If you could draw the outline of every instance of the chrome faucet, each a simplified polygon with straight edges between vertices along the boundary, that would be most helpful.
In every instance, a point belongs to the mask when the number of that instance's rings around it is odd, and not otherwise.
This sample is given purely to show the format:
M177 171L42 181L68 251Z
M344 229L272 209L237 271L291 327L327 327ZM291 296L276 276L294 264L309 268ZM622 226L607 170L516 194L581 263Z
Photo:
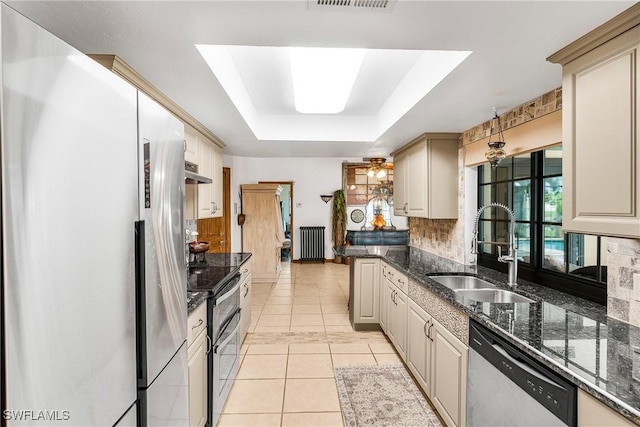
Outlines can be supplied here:
M515 246L515 216L512 210L500 203L491 203L482 207L477 211L474 222L473 237L471 251L472 254L478 254L478 246L481 244L488 244L497 246L498 250L498 261L504 263L508 263L508 285L513 288L517 286L517 265L518 261L517 254L517 250ZM478 226L480 218L484 210L493 207L500 208L507 212L509 219L508 242L478 241ZM502 255L501 247L507 247L508 251L507 255Z

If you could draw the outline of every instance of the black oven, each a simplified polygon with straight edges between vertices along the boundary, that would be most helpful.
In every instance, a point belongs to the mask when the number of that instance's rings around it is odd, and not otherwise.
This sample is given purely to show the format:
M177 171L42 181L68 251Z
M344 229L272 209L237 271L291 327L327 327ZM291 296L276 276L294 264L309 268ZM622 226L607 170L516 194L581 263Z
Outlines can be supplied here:
M188 292L205 292L207 296L207 331L208 339L211 344L207 354L208 376L207 380L208 390L207 426L215 427L239 369L240 337L240 316L241 276L238 266L220 265L211 262L204 266L189 268Z
M240 339L240 280L241 276L239 273L217 285L215 290L210 291L207 301L208 321L208 334L212 344L208 357L208 410L209 414L208 425L212 427L216 425L239 369Z

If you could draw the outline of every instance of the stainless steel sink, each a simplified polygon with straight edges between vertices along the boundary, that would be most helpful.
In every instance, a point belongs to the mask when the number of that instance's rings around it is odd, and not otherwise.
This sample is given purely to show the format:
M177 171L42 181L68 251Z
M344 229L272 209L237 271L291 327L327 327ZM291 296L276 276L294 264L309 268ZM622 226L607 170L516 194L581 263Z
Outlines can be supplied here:
M460 296L466 299L481 302L504 303L534 303L535 301L522 295L510 291L498 289L458 289L454 291Z
M447 276L429 276L429 278L455 291L457 290L472 289L493 289L497 287L489 282L473 276L453 275L449 275Z

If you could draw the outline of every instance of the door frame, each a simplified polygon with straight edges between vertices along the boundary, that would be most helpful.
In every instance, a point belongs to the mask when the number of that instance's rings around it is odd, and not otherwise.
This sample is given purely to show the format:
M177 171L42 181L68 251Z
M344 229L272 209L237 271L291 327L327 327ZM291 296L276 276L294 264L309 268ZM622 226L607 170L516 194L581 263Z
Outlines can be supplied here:
M291 180L287 181L258 181L259 184L271 184L290 185L290 195L291 211L290 234L289 238L291 243L290 250L290 263L294 262L293 256L294 254L294 208L293 210L294 204L294 187L295 181Z
M225 253L231 253L231 199L230 195L231 181L231 169L227 167L223 167L223 214L224 218L225 240Z

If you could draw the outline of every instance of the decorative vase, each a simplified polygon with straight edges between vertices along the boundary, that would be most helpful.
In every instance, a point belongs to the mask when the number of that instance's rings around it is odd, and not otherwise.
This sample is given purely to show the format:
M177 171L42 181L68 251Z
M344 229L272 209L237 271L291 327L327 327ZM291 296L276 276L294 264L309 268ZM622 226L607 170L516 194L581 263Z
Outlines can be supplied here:
M386 222L383 216L383 214L375 214L372 223L371 223L374 229L375 230L379 230L383 228L386 224Z

